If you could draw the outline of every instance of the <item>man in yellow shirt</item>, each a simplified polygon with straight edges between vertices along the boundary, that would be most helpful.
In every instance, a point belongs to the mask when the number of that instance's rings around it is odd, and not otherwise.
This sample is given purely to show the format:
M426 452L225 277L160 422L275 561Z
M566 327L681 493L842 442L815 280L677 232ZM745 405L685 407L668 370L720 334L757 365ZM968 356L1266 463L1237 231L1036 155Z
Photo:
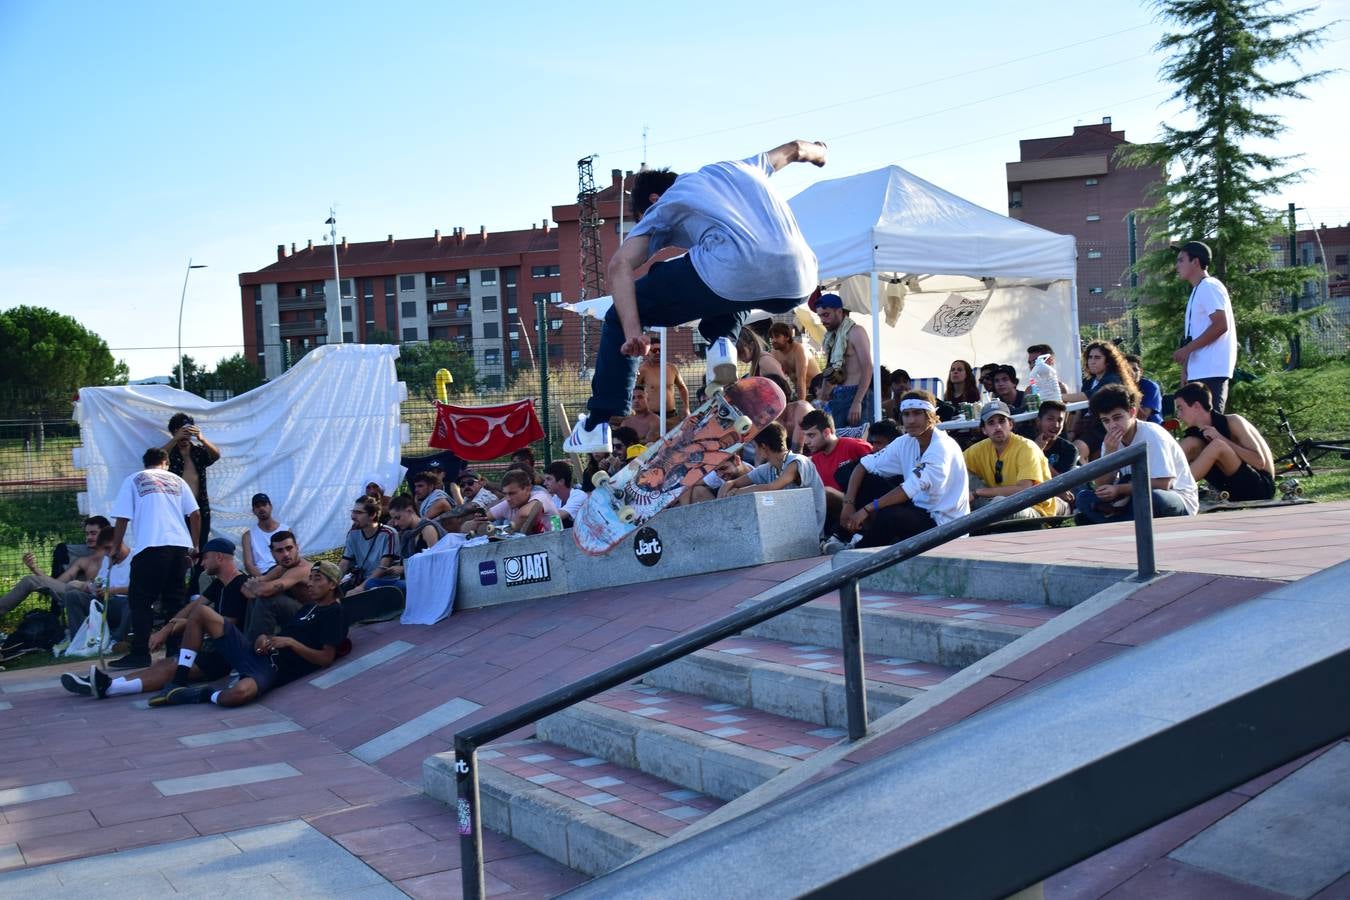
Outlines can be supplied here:
M1000 497L1010 496L1044 482L1052 477L1048 462L1036 443L1014 433L1009 407L999 400L985 405L981 413L981 429L986 438L963 451L969 475L971 510L977 509ZM1068 505L1060 498L1053 498L1013 514L1009 518L1030 518L1068 514Z

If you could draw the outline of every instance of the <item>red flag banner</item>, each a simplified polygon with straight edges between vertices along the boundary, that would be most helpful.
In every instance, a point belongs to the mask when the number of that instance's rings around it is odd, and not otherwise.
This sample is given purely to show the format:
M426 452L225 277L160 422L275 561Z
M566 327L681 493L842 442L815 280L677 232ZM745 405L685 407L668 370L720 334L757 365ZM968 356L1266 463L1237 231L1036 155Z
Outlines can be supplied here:
M506 455L544 438L543 430L537 418L532 400L526 399L514 403L484 407L465 407L436 403L436 423L428 446L451 450L464 460L485 461Z

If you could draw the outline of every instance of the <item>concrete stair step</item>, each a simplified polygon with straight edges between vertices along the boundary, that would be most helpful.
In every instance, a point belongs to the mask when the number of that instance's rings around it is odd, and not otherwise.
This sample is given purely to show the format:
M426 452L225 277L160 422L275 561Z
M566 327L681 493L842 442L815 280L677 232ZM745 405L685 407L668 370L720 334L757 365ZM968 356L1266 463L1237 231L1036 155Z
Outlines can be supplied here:
M683 787L730 801L845 737L843 730L677 691L641 685L630 685L607 692L542 720L537 724L537 737L669 780Z
M480 798L483 826L517 840L571 868L592 876L609 872L723 805L723 801L649 774L615 764L571 748L536 739L493 744L479 751ZM434 755L424 763L423 786L425 793L452 806L456 803L453 752Z
M902 658L958 669L974 663L1062 613L1064 609L1038 603L959 598L938 595L894 592L865 588L861 590L864 652L885 657ZM837 648L841 645L838 595L830 594L746 631L747 636L801 644Z
M736 637L719 643L652 672L643 679L643 684L702 696L811 723L840 728L847 727L842 651L837 648L750 637ZM958 670L910 659L864 654L869 720L893 711Z

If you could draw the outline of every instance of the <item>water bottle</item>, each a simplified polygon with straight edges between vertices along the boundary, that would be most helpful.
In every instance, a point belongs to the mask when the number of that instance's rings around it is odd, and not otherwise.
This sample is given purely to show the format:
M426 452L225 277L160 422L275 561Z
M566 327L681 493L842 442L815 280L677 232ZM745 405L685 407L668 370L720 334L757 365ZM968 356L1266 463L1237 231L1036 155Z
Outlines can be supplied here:
M1032 374L1036 395L1043 401L1054 401L1058 402L1062 400L1057 373L1048 361L1048 355L1042 355L1037 358Z

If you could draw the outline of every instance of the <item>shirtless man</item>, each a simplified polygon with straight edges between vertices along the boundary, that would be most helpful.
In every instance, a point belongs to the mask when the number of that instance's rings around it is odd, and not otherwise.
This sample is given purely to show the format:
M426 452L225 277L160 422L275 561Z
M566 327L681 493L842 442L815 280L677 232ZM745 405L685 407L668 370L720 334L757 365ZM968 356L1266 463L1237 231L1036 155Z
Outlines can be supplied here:
M771 374L765 376L782 390L789 399L783 411L776 420L783 426L788 437L788 449L798 453L803 447L803 437L800 422L804 416L814 411L810 404L800 399L794 399L787 381L781 375Z
M172 438L162 447L169 457L168 470L183 479L188 485L198 505L200 518L199 535L202 542L209 539L211 521L206 469L220 459L221 451L205 437L190 415L180 412L171 417L167 426ZM189 581L194 584L202 570L199 560L194 563Z
M649 345L647 352L638 368L637 383L652 387L657 393L647 397L649 411L659 416L659 394L661 379L660 357L661 349L661 334L653 333L647 338ZM675 391L679 392L684 417L690 414L690 396L688 388L683 381L677 366L671 362L666 363L666 408L668 416L677 413L675 402ZM658 402L653 406L650 402L654 395Z
M38 567L34 556L31 552L23 554L22 561L31 573L22 577L9 592L0 597L0 615L7 613L32 593L42 590L50 591L54 597L63 598L66 592L77 592L82 595L90 594L87 586L98 574L104 555L99 546L101 530L110 526L106 517L94 516L84 520L85 543L90 553L73 561L57 578L48 577Z
M772 348L771 353L781 366L788 381L795 386L797 400L807 400L810 396L808 388L811 381L820 371L819 365L814 355L807 353L804 345L796 340L793 328L786 323L776 322L769 328L769 335Z
M622 420L621 426L631 428L638 434L638 442L646 444L659 438L663 430L659 416L648 407L647 397L659 398L659 387L638 382L635 386L632 397L633 413Z
M248 602L245 630L251 640L263 634L275 634L280 622L288 621L301 607L309 576L311 563L302 557L295 535L289 531L282 530L274 533L270 540L270 548L276 564L265 574L250 579L240 588Z
M1266 441L1254 425L1240 415L1213 412L1212 395L1207 384L1193 380L1175 394L1176 415L1188 428L1181 441L1181 448L1190 464L1191 473L1196 480L1204 479L1217 491L1226 491L1232 501L1271 500L1275 494L1273 455Z
M825 378L822 388L827 408L836 423L845 423L854 426L872 421L873 415L871 399L872 365L871 350L868 336L862 328L855 327L839 296L835 294L822 294L816 304L816 312L828 333L825 342L829 370L839 372L842 368L842 381ZM842 340L842 346L836 346Z
M733 454L717 465L714 471L707 474L701 482L692 486L680 496L677 505L687 505L716 499L718 492L724 484L749 474L751 467L737 454Z

